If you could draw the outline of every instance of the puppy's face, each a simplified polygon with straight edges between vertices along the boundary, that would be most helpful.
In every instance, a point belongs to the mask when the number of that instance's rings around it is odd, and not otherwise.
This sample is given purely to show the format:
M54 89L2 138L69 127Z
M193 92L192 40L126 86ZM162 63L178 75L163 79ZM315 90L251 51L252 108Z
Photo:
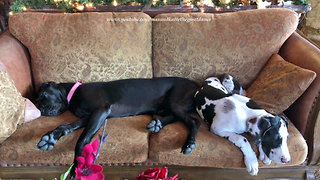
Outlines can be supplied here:
M288 122L285 117L276 116L270 117L272 116L262 116L258 121L258 127L261 131L260 135L262 148L265 154L273 161L279 164L284 164L290 162L291 158L289 152L287 144L287 140L289 136L288 131Z
M66 111L68 107L68 105L66 97L66 90L62 87L53 82L47 82L40 85L39 90L38 100L39 108L41 115L46 116L55 116L60 114Z
M230 75L228 74L221 74L223 75L219 75L218 78L223 86L225 87L228 92L228 93L232 94L236 94L245 95L244 92L244 91L242 87L238 81Z

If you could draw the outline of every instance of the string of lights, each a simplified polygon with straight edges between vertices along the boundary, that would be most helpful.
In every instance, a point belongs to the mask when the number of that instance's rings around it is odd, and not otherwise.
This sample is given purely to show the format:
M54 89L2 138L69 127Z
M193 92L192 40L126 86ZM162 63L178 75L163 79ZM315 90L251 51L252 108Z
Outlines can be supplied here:
M104 5L111 6L127 5L134 6L139 6L151 4L151 7L156 8L162 6L171 5L175 5L186 6L192 8L195 6L199 7L204 6L210 7L214 7L218 10L222 8L228 8L240 6L246 6L254 4L263 8L272 4L267 0L150 0L89 0L15 0L13 5L10 7L11 11L10 14L28 11L28 9L42 9L49 6L53 8L60 9L70 13L75 12L80 12L86 10L94 9L98 6ZM308 0L278 0L280 5L287 1L291 4L302 5L308 5Z

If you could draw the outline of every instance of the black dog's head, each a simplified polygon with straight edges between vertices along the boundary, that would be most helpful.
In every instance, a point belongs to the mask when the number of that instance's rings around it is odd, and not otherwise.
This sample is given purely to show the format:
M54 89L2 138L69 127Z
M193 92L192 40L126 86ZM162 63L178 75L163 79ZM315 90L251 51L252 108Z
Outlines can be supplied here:
M288 163L291 160L287 144L287 140L289 136L288 131L288 122L285 116L280 116L274 115L276 116L262 116L260 117L255 120L256 124L252 124L251 128L255 129L256 137L257 138L256 143L259 144L261 143L262 149L265 154L273 161L280 164ZM249 124L253 122L254 121L250 120ZM255 126L256 128L253 127Z
M46 116L55 116L60 114L64 112L68 109L67 94L65 89L54 82L46 82L41 84L39 88L38 99L39 109L41 113L41 115Z
M221 74L223 75L219 75L218 78L223 86L227 89L228 93L233 94L237 94L244 95L244 91L240 83L234 78L231 75L227 74Z

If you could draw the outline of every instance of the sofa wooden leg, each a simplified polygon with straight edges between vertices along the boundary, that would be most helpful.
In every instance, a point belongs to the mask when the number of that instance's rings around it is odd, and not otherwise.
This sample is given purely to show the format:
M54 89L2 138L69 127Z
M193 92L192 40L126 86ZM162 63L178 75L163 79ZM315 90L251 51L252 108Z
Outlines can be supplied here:
M315 169L306 170L306 180L316 180L320 179L320 169L319 167L315 167Z

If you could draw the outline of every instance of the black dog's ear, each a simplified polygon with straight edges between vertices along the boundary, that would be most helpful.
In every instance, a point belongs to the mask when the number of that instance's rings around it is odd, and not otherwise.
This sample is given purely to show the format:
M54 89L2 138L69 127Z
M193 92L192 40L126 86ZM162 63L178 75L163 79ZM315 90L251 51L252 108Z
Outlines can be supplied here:
M59 89L59 94L62 101L62 102L66 102L64 103L68 104L67 99L67 91L65 90L66 89L60 86Z
M39 92L44 89L57 83L53 82L54 81L48 81L50 82L45 82L41 84L40 84L39 88Z

